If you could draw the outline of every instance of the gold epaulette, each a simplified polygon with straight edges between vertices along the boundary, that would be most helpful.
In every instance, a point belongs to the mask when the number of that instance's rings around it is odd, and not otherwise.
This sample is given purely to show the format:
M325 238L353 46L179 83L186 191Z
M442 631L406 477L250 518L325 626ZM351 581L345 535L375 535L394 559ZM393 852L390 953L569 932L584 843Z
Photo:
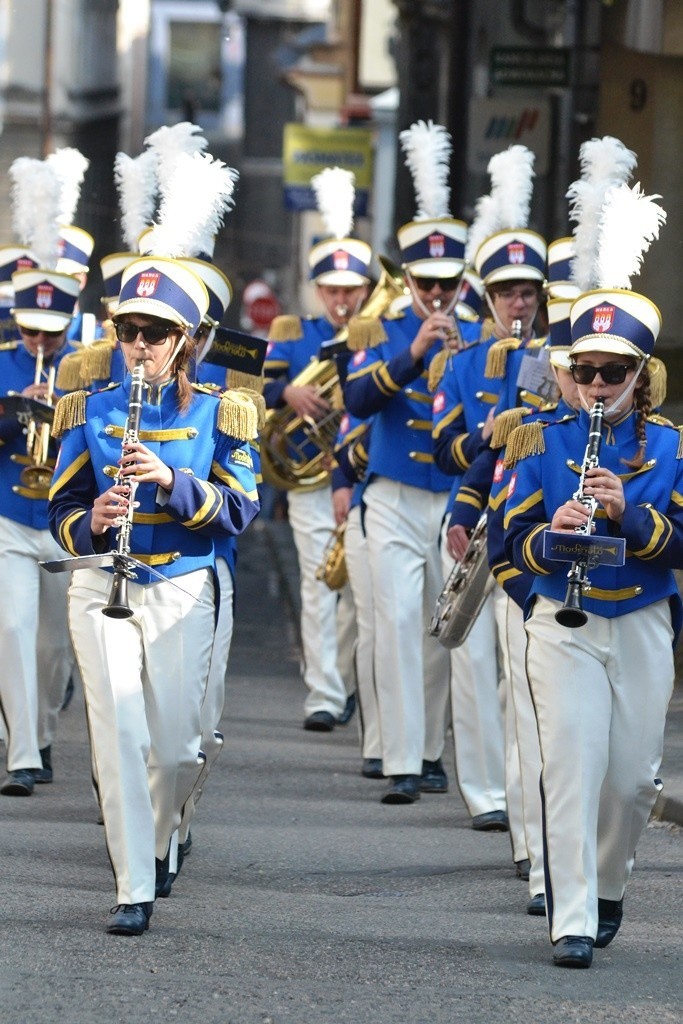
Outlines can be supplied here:
M430 363L428 373L428 390L432 393L436 392L440 384L443 377L450 352L444 348L436 354Z
M256 438L258 430L258 414L254 402L248 396L232 391L226 391L221 395L218 415L217 426L221 432L234 438L239 441L250 441Z
M544 425L539 419L531 423L519 425L511 433L507 442L504 459L504 467L508 469L513 468L518 461L532 455L545 453L545 442L543 434Z
M501 413L494 418L490 444L491 448L496 449L500 449L506 445L512 432L521 425L524 417L530 414L531 410L524 407L517 407L505 411Z
M250 399L254 405L257 415L257 431L260 433L265 424L266 416L266 403L262 394L255 390L244 386L230 389L232 394L236 394L243 395Z
M493 320L487 317L482 323L480 337L479 341L487 341L492 337L495 329L495 324Z
M347 347L352 351L360 351L377 346L388 339L383 325L380 319L376 317L365 317L361 314L350 319L348 326Z
M86 399L89 393L84 390L76 390L60 398L56 406L51 431L53 437L60 438L65 431L86 423Z
M668 418L658 413L652 413L647 416L647 422L662 426L666 426L673 427L674 425L672 421Z
M234 389L245 388L262 395L265 383L265 378L263 374L258 376L241 371L232 369L228 369L226 373L226 387Z
M666 367L663 361L657 357L652 357L647 364L650 380L650 394L651 406L656 409L658 408L665 402L667 393L667 374Z
M82 348L77 351L67 354L61 361L59 365L55 382L55 387L61 391L68 392L73 391L82 387L81 366L85 349Z
M196 382L191 382L191 388L196 391L203 394L210 394L219 397L223 390L218 384L210 381L202 383Z
M111 364L113 352L116 346L116 341L108 339L99 339L83 349L81 368L81 382L83 386L88 387L96 380L105 380L111 376Z
M487 354L487 360L484 375L486 379L500 379L505 376L508 352L517 350L522 344L522 340L510 337L498 341L491 345Z
M0 344L0 351L11 351L16 350L20 343L18 340L14 340L6 342Z
M301 318L296 315L284 314L275 317L270 324L267 341L291 341L300 340L304 335Z

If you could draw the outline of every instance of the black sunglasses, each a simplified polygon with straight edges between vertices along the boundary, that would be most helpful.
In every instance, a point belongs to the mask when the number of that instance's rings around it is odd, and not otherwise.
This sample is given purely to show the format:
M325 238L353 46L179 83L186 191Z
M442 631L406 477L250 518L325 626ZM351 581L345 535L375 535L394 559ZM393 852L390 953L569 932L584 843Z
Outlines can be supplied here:
M161 344L175 328L173 325L153 324L141 326L128 322L115 322L114 325L117 338L119 342L127 344L135 342L139 334L141 334L146 344L153 345Z
M46 337L55 338L61 336L64 332L65 328L54 331L43 330L21 327L20 329L23 335L27 337L33 338L41 334Z
M423 277L419 276L414 278L417 288L422 291L429 292L434 288L435 284L439 284L443 292L454 291L457 287L460 280L459 276L445 278L427 277Z
M628 372L635 369L631 364L609 363L599 367L588 364L571 364L570 371L573 379L577 384L586 385L591 384L598 373L605 384L612 385L624 383Z

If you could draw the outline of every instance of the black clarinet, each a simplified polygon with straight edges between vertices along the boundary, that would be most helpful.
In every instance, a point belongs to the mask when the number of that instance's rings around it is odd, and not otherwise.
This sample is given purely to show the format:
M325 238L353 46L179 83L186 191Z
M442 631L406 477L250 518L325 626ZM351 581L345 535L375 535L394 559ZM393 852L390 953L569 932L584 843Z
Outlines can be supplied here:
M129 605L127 587L131 574L125 559L130 555L130 541L133 523L135 492L137 488L137 482L133 476L126 476L120 469L114 484L129 487L127 512L120 520L117 536L117 544L112 587L107 605L102 609L102 613L109 617L122 619L131 617L133 612ZM122 455L128 454L130 444L137 442L143 402L144 382L144 366L141 360L135 366L132 376L126 424L122 440Z
M573 497L586 507L589 514L585 523L575 528L575 534L590 535L597 504L595 498L584 494L586 473L589 469L599 466L599 454L602 437L602 424L604 412L604 401L598 398L591 410L588 440L582 465L579 486ZM582 594L590 588L588 576L588 561L580 559L573 563L567 577L568 582L564 606L556 612L555 618L558 623L570 628L576 628L585 625L588 618L582 607Z

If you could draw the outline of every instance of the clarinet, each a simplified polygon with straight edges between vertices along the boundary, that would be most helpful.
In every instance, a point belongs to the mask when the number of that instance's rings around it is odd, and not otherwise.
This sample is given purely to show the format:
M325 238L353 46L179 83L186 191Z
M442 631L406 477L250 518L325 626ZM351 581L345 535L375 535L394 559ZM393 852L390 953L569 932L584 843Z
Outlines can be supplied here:
M109 617L122 619L131 617L133 612L129 605L127 588L128 580L132 576L125 560L130 554L130 541L133 524L135 492L137 488L137 482L133 476L126 476L120 469L115 480L115 485L129 487L127 513L118 520L117 544L112 587L107 605L102 609L102 613ZM128 454L130 445L137 442L143 401L144 379L144 364L140 360L133 368L126 424L122 440L122 455Z
M597 504L595 498L584 493L586 473L590 469L598 466L601 441L602 437L601 432L604 409L604 401L598 398L590 412L590 423L588 439L581 470L579 486L573 497L584 505L589 514L585 523L575 528L575 534L590 535ZM587 621L587 615L582 608L582 594L590 589L590 582L587 575L588 569L588 560L578 560L572 564L567 577L568 582L564 606L556 612L555 618L558 623L570 628L582 627Z

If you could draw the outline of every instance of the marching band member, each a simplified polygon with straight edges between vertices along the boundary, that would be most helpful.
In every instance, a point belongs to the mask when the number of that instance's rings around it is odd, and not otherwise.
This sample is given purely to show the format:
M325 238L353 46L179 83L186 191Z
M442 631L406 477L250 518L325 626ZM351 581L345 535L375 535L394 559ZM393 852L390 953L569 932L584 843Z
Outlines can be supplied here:
M662 321L651 300L630 290L630 279L666 214L649 198L623 184L608 191L599 227L592 289L583 292L571 306L571 369L582 405L578 415L546 427L537 441L519 456L509 487L506 508L506 551L515 565L535 576L527 609L527 668L540 736L547 913L556 966L587 969L594 950L610 944L620 927L625 887L633 867L636 845L657 796L665 719L674 679L673 649L681 621L681 603L672 569L683 565L683 463L680 431L649 416L651 405L648 365ZM567 564L553 559L553 545L545 554L544 535L572 537L578 529L594 545L607 538L588 569L580 555L568 578ZM607 550L618 553L620 541L628 552L622 563L606 564ZM591 589L582 593L587 571Z
M313 179L318 205L330 237L314 245L308 257L311 278L324 311L322 316L302 318L287 316L275 317L269 333L269 348L264 366L266 380L264 395L269 410L290 406L299 417L319 424L331 415L331 404L314 384L297 383L297 377L311 362L324 359L324 348L361 308L369 290L371 250L367 243L349 236L353 223L354 175L339 168L327 168ZM353 656L353 645L339 638L354 615L347 587L340 598L315 576L328 540L335 527L330 480L315 487L304 486L287 491L288 513L298 557L301 586L301 633L303 652L303 678L308 691L304 704L304 729L327 732L348 721L354 705L355 670L341 671L341 659Z
M117 903L107 930L113 934L138 935L147 929L155 897L167 884L169 844L196 779L201 731L201 717L214 633L215 597L213 537L241 533L259 510L249 439L256 433L255 409L248 401L213 394L188 381L194 347L192 336L209 306L203 282L181 262L151 256L131 263L124 272L119 300L113 319L130 376L121 384L90 395L75 392L58 405L54 431L64 433L50 498L50 529L73 557L117 550L116 527L129 522L133 557L154 569L154 575L142 573L130 584L126 617L104 615L112 590L111 575L93 567L75 571L69 590L69 623L82 677L108 850L116 879ZM129 432L134 410L130 390L143 374L139 429Z

